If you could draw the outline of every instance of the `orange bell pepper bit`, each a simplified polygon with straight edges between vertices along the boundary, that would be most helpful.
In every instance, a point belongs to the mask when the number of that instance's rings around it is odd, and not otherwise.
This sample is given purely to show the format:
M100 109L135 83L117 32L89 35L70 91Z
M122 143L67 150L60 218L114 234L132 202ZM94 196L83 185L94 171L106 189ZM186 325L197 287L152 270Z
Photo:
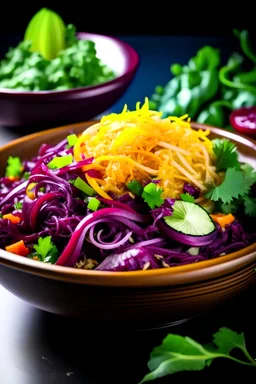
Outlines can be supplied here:
M27 256L29 254L29 250L25 245L23 240L21 240L17 242L5 247L5 250L11 253L13 253L22 256Z
M214 222L218 223L222 228L225 228L225 226L232 223L235 219L235 218L231 213L227 214L219 213L215 213L217 214L211 214L211 218L212 218Z
M8 219L14 224L16 224L20 222L21 220L19 216L16 216L10 213L8 214L3 215L3 219Z

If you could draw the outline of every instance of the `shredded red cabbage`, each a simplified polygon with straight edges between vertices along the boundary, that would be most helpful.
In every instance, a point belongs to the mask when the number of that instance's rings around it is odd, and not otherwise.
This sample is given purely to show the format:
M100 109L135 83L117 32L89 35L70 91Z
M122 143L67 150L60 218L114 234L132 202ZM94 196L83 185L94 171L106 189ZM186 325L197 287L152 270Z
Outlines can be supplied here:
M73 185L77 177L87 183L85 173L81 168L93 162L93 158L85 159L57 169L51 169L46 165L57 156L65 156L73 153L73 148L68 148L66 139L55 146L44 144L40 147L37 156L22 163L23 171L19 180L6 177L0 178L0 247L4 249L8 245L23 240L30 251L29 257L33 255L34 247L40 238L51 236L53 244L57 247L59 254L56 264L66 266L88 268L87 260L94 260L95 270L116 271L125 271L162 268L188 264L210 259L238 250L256 241L256 231L247 231L238 219L226 227L225 232L217 225L215 237L211 243L203 246L198 246L198 254L190 253L189 246L171 239L160 224L164 216L172 215L175 199L166 199L162 205L151 210L140 196L132 196L128 193L118 198L112 195L113 200L102 198L95 193L95 197L100 203L100 207L95 212L88 208L90 197ZM201 190L185 182L183 192L191 195L196 199L199 195ZM15 224L2 216L10 213L19 217L20 221ZM92 177L100 178L99 171L92 169L87 173ZM27 188L32 185L32 195L27 193ZM157 183L157 179L151 181Z

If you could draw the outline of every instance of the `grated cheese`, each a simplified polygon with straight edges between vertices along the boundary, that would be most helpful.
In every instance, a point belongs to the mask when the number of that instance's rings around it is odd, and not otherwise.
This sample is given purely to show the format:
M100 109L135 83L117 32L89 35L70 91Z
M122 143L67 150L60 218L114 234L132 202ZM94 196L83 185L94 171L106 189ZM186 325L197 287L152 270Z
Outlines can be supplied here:
M214 157L211 140L208 138L210 130L196 130L191 127L190 120L187 114L181 117L171 116L162 120L160 112L150 110L147 98L141 108L138 102L134 111L129 111L126 105L120 114L112 113L101 118L100 122L86 129L80 137L74 147L74 156L76 161L80 160L85 156L94 158L93 164L83 167L84 172L93 168L100 170L103 179L95 179L87 175L87 181L100 195L110 199L109 192L119 196L127 192L127 183L134 179L143 183L153 178L159 179L159 185L163 190L163 197L178 197L182 192L184 183L188 182L200 188L202 192L206 191L206 184L218 181L218 176L214 162Z

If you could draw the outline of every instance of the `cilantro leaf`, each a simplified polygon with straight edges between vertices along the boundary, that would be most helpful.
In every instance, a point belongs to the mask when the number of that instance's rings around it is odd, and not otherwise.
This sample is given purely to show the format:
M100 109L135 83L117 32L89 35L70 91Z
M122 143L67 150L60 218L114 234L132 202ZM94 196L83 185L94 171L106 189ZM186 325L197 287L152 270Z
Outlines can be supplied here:
M151 353L148 365L150 372L143 377L139 384L159 378L173 373L184 371L199 371L210 366L213 360L217 358L227 358L235 362L256 368L256 362L247 350L243 333L239 334L228 328L224 327L218 330L213 336L213 343L202 345L188 336L184 337L176 334L168 334L163 341L161 345L154 348ZM240 349L248 361L245 361L233 356L230 353L236 348Z
M180 195L180 197L183 201L188 202L194 203L195 202L195 198L191 195L188 193L184 193Z
M9 156L7 160L7 165L5 175L7 177L11 177L9 176L16 177L20 177L22 173L23 169L23 166L20 158L19 157L15 157Z
M219 186L215 186L208 191L205 196L209 199L216 201L221 200L225 204L229 204L233 199L244 195L248 193L250 186L248 182L246 182L243 172L234 168L228 168L225 177L223 181Z
M37 256L39 260L48 263L54 263L56 262L59 255L59 252L56 246L53 244L51 236L49 236L42 238L41 236L38 240L38 244L34 245L33 248L37 251L33 253L33 256Z
M163 190L154 183L152 182L145 186L142 193L142 197L147 204L148 204L151 209L154 209L155 207L159 207L164 203L164 199L161 197Z
M15 209L18 210L22 209L23 205L22 201L19 201L15 203L14 206Z
M141 196L143 191L143 187L137 180L133 180L131 181L127 184L127 188L135 195Z
M245 212L248 216L255 217L256 217L256 198L251 197L247 196L245 196L244 199L244 206Z
M251 165L246 163L241 165L241 170L243 171L246 182L248 184L251 186L255 183L256 183L256 171Z
M230 329L223 327L218 330L213 336L213 340L214 344L218 347L218 352L228 354L235 348L239 348L243 350L245 350L245 342L244 335L243 333L239 334Z
M227 139L214 139L213 142L213 150L216 156L216 167L217 171L222 170L226 170L229 168L238 168L240 167L240 163L238 160L238 153L236 145L234 143Z

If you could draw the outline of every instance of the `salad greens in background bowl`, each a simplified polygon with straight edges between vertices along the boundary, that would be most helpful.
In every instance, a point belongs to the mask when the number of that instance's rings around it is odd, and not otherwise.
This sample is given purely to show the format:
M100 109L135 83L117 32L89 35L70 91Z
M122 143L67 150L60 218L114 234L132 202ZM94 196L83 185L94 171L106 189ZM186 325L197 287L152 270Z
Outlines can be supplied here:
M0 149L1 164L0 221L0 268L1 284L15 294L41 309L64 315L78 316L88 320L127 321L145 327L153 327L182 321L215 309L256 283L256 249L254 224L256 213L255 185L256 181L256 143L251 139L208 125L191 123L188 117L162 119L159 113L150 111L146 102L141 108L138 102L134 111L128 111L126 105L121 113L103 116L101 120L69 125L33 134L11 142Z
M4 57L0 60L0 125L13 127L20 126L52 127L64 124L88 120L100 114L112 105L124 94L134 77L139 65L139 57L136 51L128 44L115 37L83 32L77 32L74 25L66 25L58 14L46 8L42 9L36 13L27 26L23 39L16 47L11 47Z

